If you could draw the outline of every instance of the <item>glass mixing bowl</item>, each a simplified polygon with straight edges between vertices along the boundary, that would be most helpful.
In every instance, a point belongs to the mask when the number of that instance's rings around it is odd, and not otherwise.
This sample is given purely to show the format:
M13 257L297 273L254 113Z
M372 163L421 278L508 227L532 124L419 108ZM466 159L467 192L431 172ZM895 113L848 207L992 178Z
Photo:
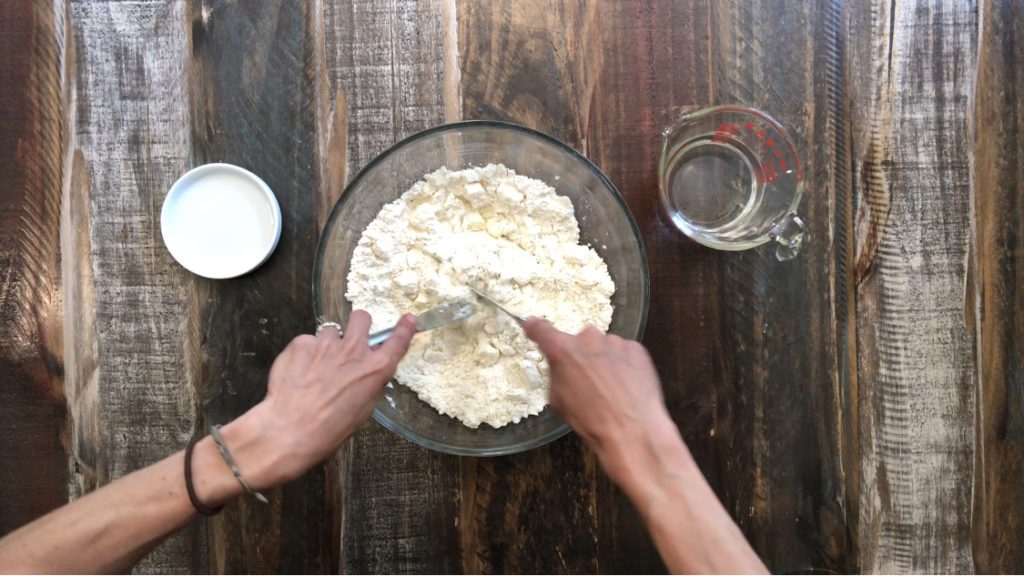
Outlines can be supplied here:
M395 200L426 175L443 166L455 170L500 163L520 174L546 182L572 201L580 229L581 242L595 249L607 264L616 289L613 299L614 313L608 332L637 341L643 334L649 305L649 282L647 262L639 231L622 197L605 175L592 163L569 146L545 134L518 125L487 121L470 121L434 127L399 142L370 162L349 184L331 212L319 242L314 265L313 296L315 317L346 324L352 307L345 297L351 257L362 233L384 205ZM441 415L409 389L392 380L372 415L379 423L407 439L428 448L454 454L480 456L511 454L540 446L566 434L570 428L548 407L539 414L497 429L485 424L474 430L447 416Z

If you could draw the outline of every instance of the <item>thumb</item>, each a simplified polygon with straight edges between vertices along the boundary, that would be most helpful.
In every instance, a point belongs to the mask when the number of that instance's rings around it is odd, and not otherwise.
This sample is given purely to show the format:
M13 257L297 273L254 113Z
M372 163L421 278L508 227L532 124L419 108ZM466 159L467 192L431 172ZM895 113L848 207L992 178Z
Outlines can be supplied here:
M526 319L523 324L523 329L527 337L536 343L540 349L550 361L552 355L557 356L563 348L565 339L570 337L569 335L560 331L552 324L545 319L531 316Z
M411 340L416 330L416 319L414 315L405 313L399 321L390 337L375 350L375 354L383 354L388 360L389 371L393 373L398 364L408 351Z

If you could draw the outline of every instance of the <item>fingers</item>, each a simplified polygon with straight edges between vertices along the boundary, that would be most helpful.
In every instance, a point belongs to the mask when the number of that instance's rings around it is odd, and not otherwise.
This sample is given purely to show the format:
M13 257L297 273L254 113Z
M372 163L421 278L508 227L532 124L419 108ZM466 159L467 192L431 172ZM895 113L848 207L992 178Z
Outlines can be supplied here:
M544 319L530 316L524 321L523 328L526 336L536 343L542 352L550 359L552 355L557 356L559 352L563 349L567 339L572 337L558 330L548 321Z
M378 347L376 353L382 355L388 359L388 364L389 370L393 373L398 363L408 351L410 343L416 329L416 317L410 314L405 314L399 321L390 337Z
M316 343L320 337L309 334L300 334L291 340L284 350L289 351L294 354L299 354L304 356L308 356L309 352ZM336 338L336 331L326 329L320 332L322 334L326 333L330 336Z
M350 351L359 346L368 347L367 339L372 320L370 314L363 310L353 310L349 317L342 342L345 349Z
M653 366L653 362L650 357L649 353L645 347L638 342L628 342L625 349L625 355L629 363L634 366L645 366L649 365Z
M614 340L620 338L614 335L607 335L603 332L592 326L588 325L577 335L578 339L590 348L595 348L603 346L614 348L615 343Z

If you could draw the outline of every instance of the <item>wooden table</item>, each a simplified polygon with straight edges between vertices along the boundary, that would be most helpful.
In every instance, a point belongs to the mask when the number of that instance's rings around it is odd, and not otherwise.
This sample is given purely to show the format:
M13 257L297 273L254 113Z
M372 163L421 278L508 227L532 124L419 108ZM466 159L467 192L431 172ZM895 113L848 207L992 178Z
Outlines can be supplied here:
M616 183L641 228L650 262L651 304L645 339L663 379L667 405L703 470L760 555L774 571L1024 572L1024 72L1024 7L1013 1L858 2L775 0L678 1L388 0L97 2L1 0L0 13L0 534L75 497L182 448L195 429L236 417L263 396L268 365L292 336L313 329L310 287L314 249L327 212L357 170L398 139L428 127L462 119L502 119L548 132L585 153ZM423 450L371 422L327 464L274 493L269 507L244 499L171 538L138 567L144 572L644 572L665 570L637 515L574 435L524 454L482 460ZM690 241L673 228L658 204L656 171L661 129L690 106L736 102L765 109L787 126L804 161L807 191L801 206L810 237L798 259L779 264L768 247L737 253L716 252ZM285 218L280 246L264 267L240 279L209 282L176 265L162 244L157 219L170 183L191 166L218 161L235 163L260 174L277 194Z

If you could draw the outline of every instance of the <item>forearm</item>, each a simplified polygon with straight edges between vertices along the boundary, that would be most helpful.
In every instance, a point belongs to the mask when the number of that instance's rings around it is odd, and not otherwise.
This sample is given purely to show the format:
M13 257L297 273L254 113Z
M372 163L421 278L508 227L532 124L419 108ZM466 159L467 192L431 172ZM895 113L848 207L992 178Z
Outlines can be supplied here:
M415 317L406 314L387 341L371 350L366 338L372 320L364 311L354 310L343 339L340 330L323 330L318 336L298 335L275 360L269 375L267 396L247 413L219 429L239 474L254 491L264 490L289 482L326 458L369 417L381 389L389 380L415 332ZM197 517L184 480L185 461L183 450L151 466L123 478L49 514L0 540L0 571L63 573L108 572L126 570L161 540ZM243 488L219 453L213 439L207 435L196 445L191 457L192 483L200 503L213 509L242 493Z
M603 459L618 460L605 466L618 473L612 476L639 510L658 549L670 571L674 573L763 573L767 570L721 503L699 469L674 425L667 416L646 428L637 442L625 447L617 454L608 453Z
M184 480L184 450L122 478L38 519L0 540L0 567L6 572L49 573L125 572L163 539L187 524L197 516L188 497ZM241 489L220 457L211 438L207 437L197 443L192 458L195 489L203 502L210 506L219 505L240 493Z

